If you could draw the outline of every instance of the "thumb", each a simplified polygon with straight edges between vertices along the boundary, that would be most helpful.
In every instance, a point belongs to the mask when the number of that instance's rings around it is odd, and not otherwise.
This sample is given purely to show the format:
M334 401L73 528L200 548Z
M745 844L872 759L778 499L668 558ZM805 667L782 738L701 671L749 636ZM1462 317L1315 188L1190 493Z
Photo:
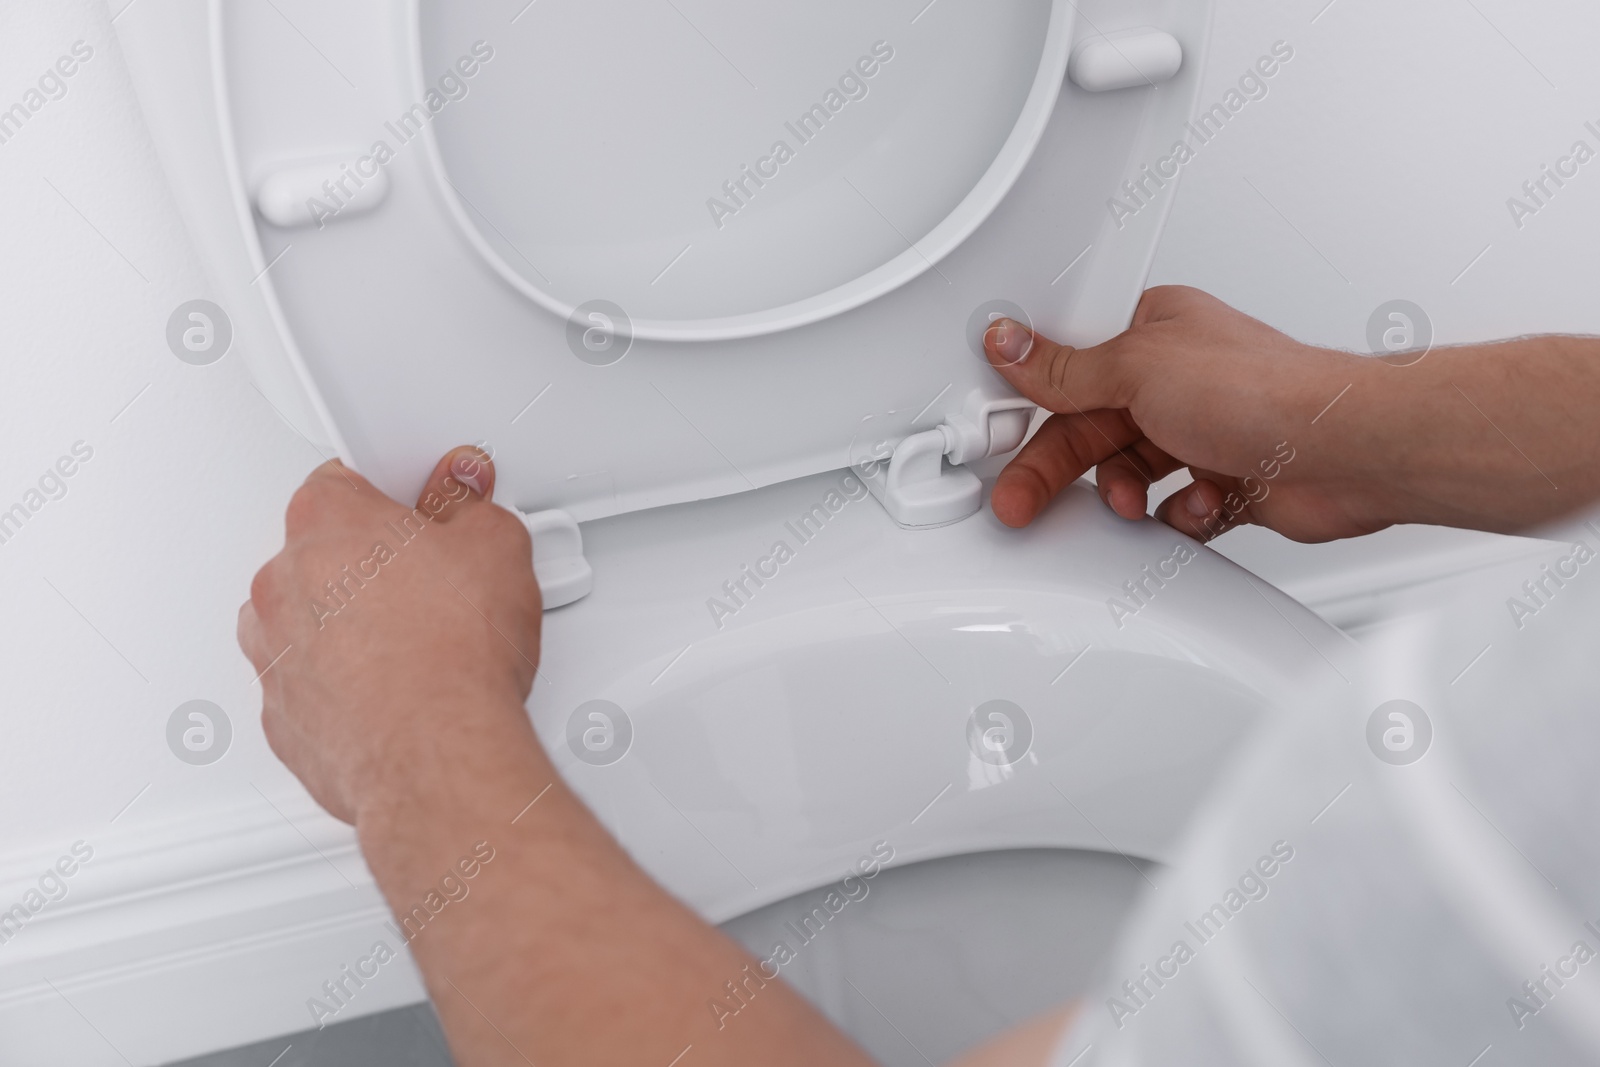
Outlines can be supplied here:
M445 501L436 514L437 521L448 521L458 508L488 501L493 493L495 478L493 462L486 452L473 446L460 446L447 453L434 468L419 498L418 504L423 507L430 498L430 494Z
M1082 349L1055 343L1010 318L997 319L983 335L987 360L1016 390L1040 406L1057 413L1080 413L1094 410L1128 408L1134 391L1124 334L1097 346Z

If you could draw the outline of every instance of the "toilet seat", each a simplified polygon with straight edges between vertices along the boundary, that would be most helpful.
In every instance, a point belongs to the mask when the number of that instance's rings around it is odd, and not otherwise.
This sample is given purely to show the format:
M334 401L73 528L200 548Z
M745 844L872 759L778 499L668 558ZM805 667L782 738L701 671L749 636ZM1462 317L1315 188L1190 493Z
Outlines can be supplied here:
M899 206L870 193L881 232L913 246L884 263L868 242L844 251L860 259L801 283L786 274L780 293L747 294L719 309L668 300L631 310L612 293L586 292L584 268L570 285L523 237L524 216L500 213L494 187L478 188L499 157L473 168L473 145L493 144L483 127L516 130L516 115L545 101L494 95L495 61L481 64L465 92L403 142L389 129L475 47L539 32L553 5L531 5L517 18L477 5L401 8L371 0L333 6L251 0L219 9L218 68L228 87L222 106L260 251L261 284L282 310L293 355L343 454L395 498L413 497L438 454L461 441L482 441L500 457L500 501L529 512L562 508L580 521L746 490L845 466L866 422L890 445L949 420L978 398L1011 396L970 342L971 324L1005 307L1068 343L1096 342L1124 328L1133 311L1172 195L1167 181L1136 214L1113 217L1107 197L1166 151L1192 105L1206 40L1210 4L1160 0L1102 6L1053 0L1014 0L1005 9L1046 28L1037 59L1025 64L1026 101L984 98L992 126L1012 131L946 215L950 190L898 220ZM1073 49L1146 26L1180 39L1187 59L1172 79L1129 89L1091 93L1060 77ZM961 5L901 0L878 10L904 19L894 62L925 91L940 80L914 57L944 54L951 36L935 32ZM318 226L292 224L292 189L319 165L337 180L349 164L382 174ZM824 88L847 58L861 56L867 24L818 29L790 82ZM893 103L888 66L857 114L839 113L881 139L898 129L866 104ZM727 0L702 0L683 9L693 26L721 25L746 7ZM793 165L834 167L838 196L867 180L831 156L812 153ZM666 292L674 269L693 279L692 254L637 288ZM435 9L451 13L432 44L417 20ZM681 43L720 65L713 45L683 27ZM729 253L724 279L762 260ZM793 109L787 96L770 104L779 131ZM903 173L885 165L885 188L912 188ZM553 276L541 303L524 275ZM708 216L682 247L718 234ZM647 98L652 86L615 74L624 89ZM589 359L582 338L601 337L604 359ZM390 146L384 164L368 163L379 140ZM475 114L494 116L475 127L450 125ZM582 299L571 321L557 312ZM769 208L752 200L748 222ZM485 29L466 40L473 15ZM677 206L645 216L677 218Z
M565 319L596 293L629 307L634 338L675 341L727 340L801 327L865 304L932 269L983 222L1014 184L1043 134L1066 74L1074 10L1068 0L957 8L909 24L898 10L827 0L750 17L748 5L697 5L693 21L680 8L598 3L550 11L548 36L529 28L504 42L494 76L503 82L474 90L485 100L451 113L461 123L426 126L421 139L452 219L500 276L540 306ZM471 7L429 1L417 10L413 91L422 100L432 71L451 70L451 48L475 32ZM783 38L819 25L813 57ZM590 50L572 51L570 40L603 41L604 73ZM501 115L517 115L524 125L512 139L492 125ZM757 64L765 90L758 90L730 54ZM548 248L546 277L522 249ZM664 121L687 112L697 119L661 133ZM698 135L692 151L671 151L678 136ZM855 53L826 54L850 38L861 42ZM772 96L791 100L780 123ZM712 44L696 23L721 31ZM551 97L563 102L557 110L537 106ZM628 156L647 152L648 169Z

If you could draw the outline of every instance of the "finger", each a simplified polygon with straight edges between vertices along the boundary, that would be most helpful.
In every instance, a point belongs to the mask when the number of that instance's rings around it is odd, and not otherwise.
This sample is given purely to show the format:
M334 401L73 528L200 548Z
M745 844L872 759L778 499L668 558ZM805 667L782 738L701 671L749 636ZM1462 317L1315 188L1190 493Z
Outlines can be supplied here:
M473 446L460 446L446 453L432 472L419 499L419 507L432 493L448 502L436 514L437 521L448 521L457 508L487 501L492 497L495 480L494 465L487 453Z
M1097 411L1084 415L1052 415L999 474L991 498L991 507L997 517L1008 526L1017 527L1028 525L1054 496L1089 470L1143 436L1123 411Z
M1144 438L1100 463L1096 470L1096 487L1103 501L1119 516L1131 520L1145 517L1148 509L1148 489L1155 482L1183 466Z
M237 620L236 635L239 646L256 670L262 671L271 658L266 652L266 644L260 621L252 601L247 600L240 607Z
M1172 319L1203 310L1209 305L1225 306L1221 301L1200 289L1179 285L1164 285L1150 288L1143 293L1132 320L1134 325L1145 325Z
M1250 520L1247 510L1229 512L1225 505L1227 493L1217 479L1206 472L1197 471L1193 482L1169 495L1156 509L1155 518L1202 542L1210 541L1238 525L1247 524Z
M315 796L312 780L318 768L318 756L326 749L311 742L284 711L282 702L264 694L261 721L264 737L272 753L299 778Z
M285 512L285 533L287 541L293 542L329 520L330 516L354 502L359 506L363 502L387 500L382 493L361 475L347 467L339 459L332 459L314 468L291 497Z
M997 319L983 335L988 362L1020 393L1051 412L1065 413L1129 407L1135 385L1125 334L1094 347L1078 349L1052 342L1010 318Z
M305 485L309 486L326 481L333 482L342 482L359 491L377 491L365 477L347 466L337 457L315 467L306 478Z

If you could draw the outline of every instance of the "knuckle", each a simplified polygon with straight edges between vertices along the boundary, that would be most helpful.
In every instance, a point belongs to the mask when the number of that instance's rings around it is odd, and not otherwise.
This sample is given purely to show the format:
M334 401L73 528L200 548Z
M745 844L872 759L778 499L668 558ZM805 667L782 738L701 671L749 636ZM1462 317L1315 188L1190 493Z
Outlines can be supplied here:
M1212 298L1201 290L1185 285L1161 285L1149 289L1144 293L1136 310L1133 325L1137 326L1172 317L1193 309Z
M280 711L269 704L264 706L261 719L264 736L269 748L280 761L288 763L291 754L289 750L289 736Z
M301 534L341 514L349 514L369 505L374 496L360 476L329 463L316 469L293 493L286 508L285 519L286 529L290 536Z
M1154 287L1146 291L1145 297L1154 304L1167 307L1180 306L1192 302L1196 297L1204 295L1201 290L1183 284L1168 284Z
M495 508L499 514L494 520L495 536L504 543L509 551L519 553L521 557L531 561L533 548L531 536L524 522L502 509Z
M311 471L306 480L306 485L323 484L335 484L356 485L365 484L365 478L353 469L346 467L338 458L323 462Z
M321 511L320 499L321 495L316 482L308 481L295 491L291 497L285 511L285 524L288 535L293 537L311 528Z
M246 601L241 607L237 615L235 631L235 640L243 653L253 664L257 650L259 619L250 601Z
M1056 345L1046 354L1047 366L1047 383L1057 395L1067 400L1070 405L1077 407L1071 396L1071 366L1073 359L1077 353L1075 349L1066 346Z
M274 565L276 557L258 569L252 579L250 585L250 600L256 607L258 612L266 606L276 601L278 591Z
M532 539L525 528L516 528L511 531L511 550L515 558L526 562L530 569L533 563L534 551Z

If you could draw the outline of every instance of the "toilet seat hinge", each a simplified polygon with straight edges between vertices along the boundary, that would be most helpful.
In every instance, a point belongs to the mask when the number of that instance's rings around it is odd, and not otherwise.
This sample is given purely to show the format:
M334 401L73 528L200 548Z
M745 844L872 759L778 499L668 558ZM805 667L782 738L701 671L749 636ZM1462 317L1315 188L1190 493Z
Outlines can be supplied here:
M523 522L531 536L534 571L541 593L544 609L548 610L574 602L586 596L592 590L593 574L591 566L584 555L581 531L574 517L564 510L552 509L529 513L512 509Z
M856 468L866 485L898 524L906 528L931 528L950 524L974 514L981 507L982 483L965 465L971 461L1008 453L1022 444L1036 406L1024 397L994 397L975 389L960 412L951 414L939 426L904 437L887 460L869 460Z

